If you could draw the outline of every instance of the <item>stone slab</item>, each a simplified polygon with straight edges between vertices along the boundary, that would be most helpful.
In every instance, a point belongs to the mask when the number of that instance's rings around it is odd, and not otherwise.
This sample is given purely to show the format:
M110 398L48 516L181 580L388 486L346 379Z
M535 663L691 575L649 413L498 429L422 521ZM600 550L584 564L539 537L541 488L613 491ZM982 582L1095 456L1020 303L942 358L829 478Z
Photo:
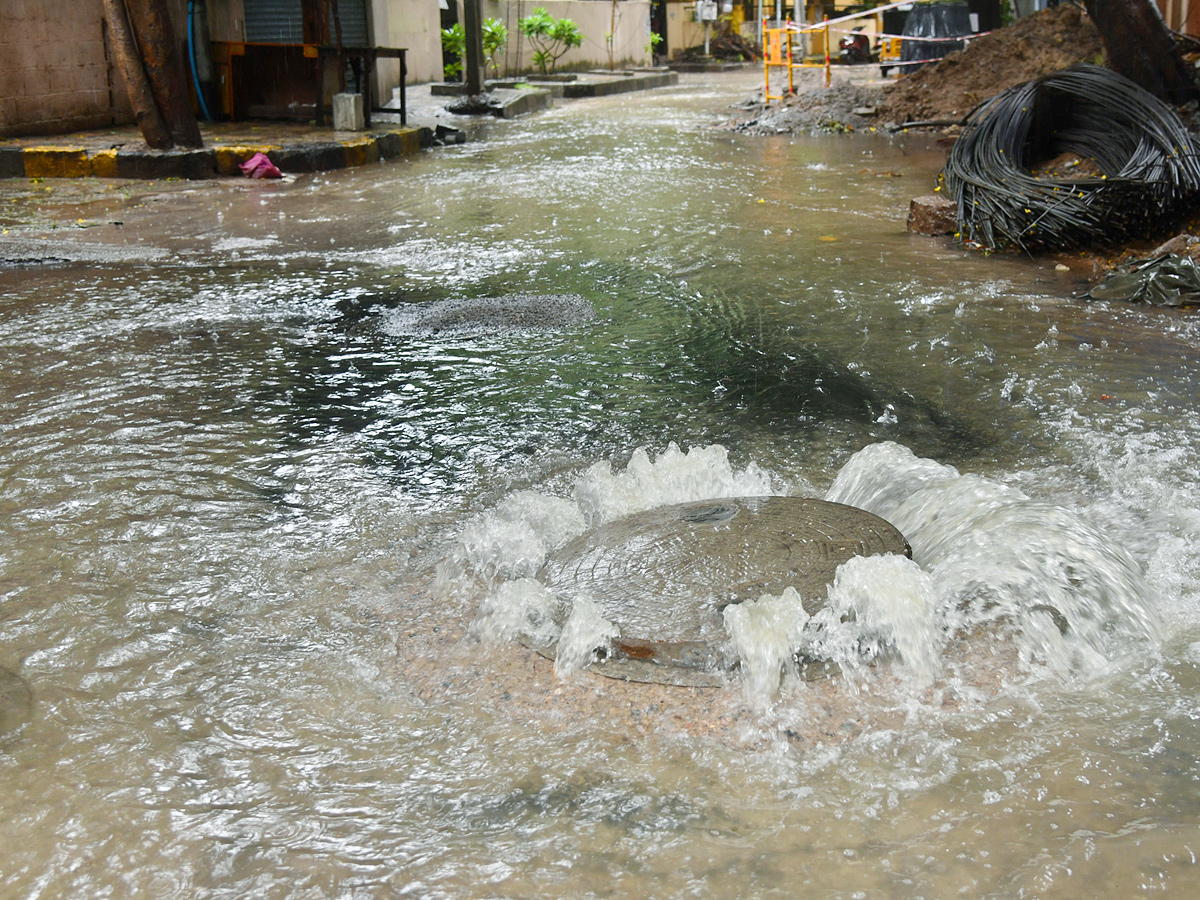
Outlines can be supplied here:
M363 100L362 94L354 93L338 93L333 95L332 104L332 113L333 127L335 131L363 131L365 127Z
M958 232L957 215L957 206L955 202L938 194L928 194L911 199L906 229L911 233L933 236L954 234Z

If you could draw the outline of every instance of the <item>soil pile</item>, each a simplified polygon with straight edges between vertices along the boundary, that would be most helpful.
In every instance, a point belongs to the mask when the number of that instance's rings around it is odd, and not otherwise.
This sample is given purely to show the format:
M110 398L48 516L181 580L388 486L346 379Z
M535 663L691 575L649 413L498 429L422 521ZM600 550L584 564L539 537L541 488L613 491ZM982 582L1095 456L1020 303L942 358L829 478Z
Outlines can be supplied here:
M879 87L838 82L827 89L822 82L823 77L810 69L796 75L796 92L775 105L763 105L761 94L741 107L754 113L753 118L736 120L725 125L728 129L748 134L765 135L804 133L838 133L868 129L874 125L875 108L880 96Z
M733 31L728 21L721 21L710 38L708 56L714 59L737 62L761 60L761 54L756 46L749 43L739 34ZM685 49L682 59L692 62L706 60L704 44Z
M1104 58L1103 42L1088 16L1076 6L1065 4L1021 19L1013 25L972 40L965 50L952 52L936 64L926 66L902 79L884 93L878 116L880 121L898 123L962 118L982 101L1010 87L1069 67L1078 62L1102 63Z
M1103 42L1091 21L1080 8L1067 4L1022 18L1013 25L972 40L964 50L955 52L887 86L855 83L858 67L837 66L834 87L820 87L823 77L811 69L796 72L797 93L778 104L764 105L761 94L741 107L752 115L729 123L724 127L745 133L766 135L790 133L855 131L886 125L922 121L955 121L966 116L979 103L1012 86L1085 62L1101 63L1104 59Z

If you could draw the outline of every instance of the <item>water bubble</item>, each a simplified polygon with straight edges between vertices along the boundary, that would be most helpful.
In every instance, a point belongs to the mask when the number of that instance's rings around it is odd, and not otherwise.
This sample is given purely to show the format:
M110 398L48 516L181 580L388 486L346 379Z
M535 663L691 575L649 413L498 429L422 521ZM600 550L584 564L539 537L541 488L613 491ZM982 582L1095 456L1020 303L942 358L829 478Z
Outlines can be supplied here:
M589 524L593 527L626 515L666 505L722 497L773 495L770 477L753 463L740 472L734 470L722 445L694 447L684 452L673 441L657 459L652 461L645 450L639 449L633 453L624 471L613 474L609 464L601 462L591 466L575 487L575 497Z

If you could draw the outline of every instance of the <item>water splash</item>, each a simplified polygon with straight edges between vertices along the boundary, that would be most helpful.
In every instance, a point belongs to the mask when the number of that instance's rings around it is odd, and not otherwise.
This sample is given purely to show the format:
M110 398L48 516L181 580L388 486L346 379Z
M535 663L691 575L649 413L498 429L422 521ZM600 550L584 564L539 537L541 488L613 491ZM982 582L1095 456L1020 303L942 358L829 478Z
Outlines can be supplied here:
M957 469L929 459L919 458L908 448L893 442L880 442L866 447L854 454L842 467L824 499L865 509L891 521L891 514L896 506L921 487L951 480L958 477Z
M1030 497L1016 489L918 456L896 443L872 444L853 456L836 476L826 498L865 508L893 522L910 541L914 557L857 557L838 569L826 607L808 619L794 589L728 607L723 613L729 656L738 658L746 697L758 710L770 705L794 660L825 661L845 674L851 690L884 671L911 695L920 694L942 675L948 644L964 639L988 656L1002 646L1025 675L1095 678L1123 659L1156 648L1160 630L1153 594L1135 560L1080 514ZM521 639L543 648L558 640L557 671L565 676L593 662L618 632L588 597L578 598L558 634L563 611L547 590L533 579L550 552L585 530L630 513L677 502L771 492L772 477L753 464L738 472L730 464L726 450L718 445L682 451L673 443L656 459L639 449L622 471L597 462L575 482L570 500L526 491L515 493L461 534L458 556L465 568L492 584L471 631L480 641Z
M619 637L619 628L603 617L596 603L584 595L574 597L571 613L562 629L558 644L555 662L556 677L566 678L604 656L612 640Z
M460 532L454 557L461 567L489 580L532 578L543 565L548 554L586 530L584 518L577 505L572 501L531 491L522 491L510 495L493 510Z
M729 462L727 449L720 445L693 448L685 452L672 442L654 462L643 449L636 450L624 470L614 474L608 463L597 463L588 470L576 485L574 497L591 528L623 516L661 506L697 500L741 496L758 496L776 494L771 477L753 462L739 473Z
M448 595L455 594L460 579L470 574L491 586L470 628L472 636L484 642L523 639L541 648L559 638L554 621L557 611L547 590L533 579L551 553L591 527L640 510L694 500L771 493L771 477L753 463L741 472L731 467L725 447L714 445L682 451L674 442L654 461L644 449L636 451L623 471L613 472L610 462L597 462L576 481L572 500L527 490L514 493L462 531L450 556L439 568L439 590ZM566 673L587 663L596 647L575 648L559 646L560 666ZM591 600L575 605L582 616ZM571 625L570 619L563 627L564 640Z
M477 616L470 626L471 635L482 643L491 644L509 641L524 640L536 647L548 647L559 638L560 629L557 623L560 611L560 601L540 582L526 577L503 583L481 603Z
M746 697L756 708L763 709L772 701L779 687L782 675L799 649L809 617L802 604L802 596L790 586L780 595L764 595L758 599L728 606L723 612L724 624L740 663Z
M855 557L840 566L828 591L829 605L816 613L798 645L800 652L811 658L835 662L843 672L861 679L868 675L870 665L880 659L891 659L893 672L908 686L921 690L931 684L941 671L942 633L938 630L935 616L940 600L933 579L910 559L900 556Z
M609 462L596 462L576 482L571 500L531 491L517 491L460 532L453 555L456 571L468 572L491 582L535 576L549 554L590 528L634 512L688 501L737 496L760 496L774 493L771 476L752 463L741 471L733 469L724 446L714 445L682 451L673 443L654 461L643 448L635 451L625 469L614 473Z
M1021 491L917 457L901 445L886 443L869 446L850 459L836 478L826 498L862 506L891 521L910 540L914 560L931 578L937 594L935 619L944 639L985 629L1012 640L1028 672L1038 665L1062 675L1103 672L1113 660L1158 644L1160 631L1155 599L1137 563L1121 548L1078 514L1046 502L1032 500Z

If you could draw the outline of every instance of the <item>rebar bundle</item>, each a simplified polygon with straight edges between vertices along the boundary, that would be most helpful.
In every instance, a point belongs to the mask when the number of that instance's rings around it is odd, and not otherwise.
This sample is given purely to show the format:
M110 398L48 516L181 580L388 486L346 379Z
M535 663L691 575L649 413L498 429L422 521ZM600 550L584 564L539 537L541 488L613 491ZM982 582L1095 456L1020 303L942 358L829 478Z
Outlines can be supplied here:
M1077 248L1110 244L1150 235L1200 196L1200 161L1196 145L1175 113L1158 99L1113 70L1082 64L1006 90L973 110L943 169L945 191L956 201L960 239L990 249ZM1094 163L1100 174L1075 180L1035 174L1037 165L1066 153Z

